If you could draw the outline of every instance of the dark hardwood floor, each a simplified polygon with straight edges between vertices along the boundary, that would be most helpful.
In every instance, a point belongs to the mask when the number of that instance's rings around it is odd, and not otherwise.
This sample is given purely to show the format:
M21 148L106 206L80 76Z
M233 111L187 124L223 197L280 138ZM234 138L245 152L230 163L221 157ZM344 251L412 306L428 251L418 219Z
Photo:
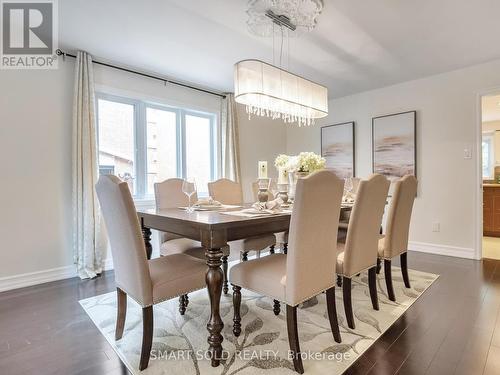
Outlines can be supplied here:
M481 374L492 375L500 372L500 261L491 260L475 261L411 252L408 258L409 268L440 274L438 280L345 374L448 374L471 375ZM0 293L0 374L10 375L25 374L65 374L128 374L126 368L80 306L78 300L115 290L112 272L107 272L97 279L81 281L75 278L7 292Z

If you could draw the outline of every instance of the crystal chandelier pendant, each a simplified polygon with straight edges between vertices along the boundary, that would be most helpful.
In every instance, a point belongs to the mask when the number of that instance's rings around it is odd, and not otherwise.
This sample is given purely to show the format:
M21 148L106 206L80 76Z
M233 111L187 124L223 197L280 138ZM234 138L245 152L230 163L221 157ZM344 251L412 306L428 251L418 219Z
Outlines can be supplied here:
M259 60L244 60L235 64L234 72L235 96L235 101L244 105L249 116L253 115L264 116L274 119L280 119L286 123L296 123L300 126L308 126L314 124L315 119L328 116L328 92L326 87L294 74L286 70ZM247 12L249 16L247 23L251 32L260 36L273 37L273 58L274 56L274 38L277 29L281 38L282 47L285 27L287 37L300 34L301 32L310 31L316 26L318 16L324 7L321 0L249 0ZM281 46L279 60L281 65L283 51Z

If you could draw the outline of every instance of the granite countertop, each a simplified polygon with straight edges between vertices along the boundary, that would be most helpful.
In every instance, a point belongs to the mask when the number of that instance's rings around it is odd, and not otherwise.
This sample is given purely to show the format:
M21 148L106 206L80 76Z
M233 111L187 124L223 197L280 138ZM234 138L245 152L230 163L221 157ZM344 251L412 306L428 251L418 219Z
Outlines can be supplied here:
M483 187L496 188L500 188L500 184L496 183L483 183Z

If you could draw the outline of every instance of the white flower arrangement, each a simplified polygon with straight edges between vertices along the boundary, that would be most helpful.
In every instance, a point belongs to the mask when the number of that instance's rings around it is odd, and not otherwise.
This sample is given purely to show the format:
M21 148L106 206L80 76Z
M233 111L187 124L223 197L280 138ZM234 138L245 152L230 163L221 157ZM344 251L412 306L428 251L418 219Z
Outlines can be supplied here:
M311 173L317 170L324 169L326 161L323 157L312 152L301 152L300 154L295 156L291 156L280 154L275 160L275 166L279 169L286 169L289 173L298 172L304 172Z

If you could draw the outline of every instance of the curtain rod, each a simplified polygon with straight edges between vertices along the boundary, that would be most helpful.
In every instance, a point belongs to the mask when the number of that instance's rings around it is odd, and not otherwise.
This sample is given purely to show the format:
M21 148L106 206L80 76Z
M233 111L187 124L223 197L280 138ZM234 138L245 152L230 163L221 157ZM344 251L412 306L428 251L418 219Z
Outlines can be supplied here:
M137 71L119 66L114 65L95 60L91 60L95 64L104 66L123 71L134 74L162 81L162 82L177 85L186 88L190 89L225 98L227 96L224 94L193 86L183 83L175 81L158 76ZM58 48L55 53L59 56L76 58L76 55L70 54L65 52Z

